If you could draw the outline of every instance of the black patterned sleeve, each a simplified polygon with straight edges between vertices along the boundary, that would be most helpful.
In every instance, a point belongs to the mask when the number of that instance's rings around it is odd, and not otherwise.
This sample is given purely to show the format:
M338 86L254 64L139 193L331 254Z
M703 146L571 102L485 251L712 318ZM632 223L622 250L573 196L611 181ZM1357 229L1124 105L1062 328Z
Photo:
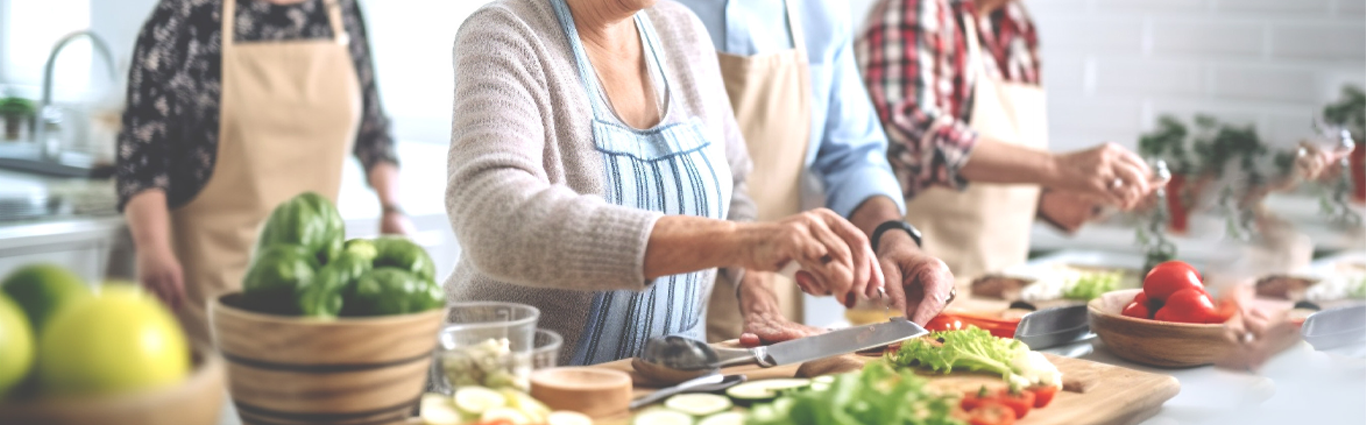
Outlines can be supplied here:
M116 183L119 201L118 208L122 210L132 196L150 189L159 189L169 192L170 138L173 134L175 101L169 82L175 65L186 59L182 43L186 32L180 29L190 8L176 6L179 2L162 1L144 24L137 39L130 66L125 110L122 119L122 128L117 138Z
M362 113L360 126L355 140L354 153L367 171L377 164L384 162L398 164L390 121L383 111L376 84L373 64L370 54L368 37L359 4L355 1L351 1L348 13L344 13L347 31L352 35L350 48L362 94Z

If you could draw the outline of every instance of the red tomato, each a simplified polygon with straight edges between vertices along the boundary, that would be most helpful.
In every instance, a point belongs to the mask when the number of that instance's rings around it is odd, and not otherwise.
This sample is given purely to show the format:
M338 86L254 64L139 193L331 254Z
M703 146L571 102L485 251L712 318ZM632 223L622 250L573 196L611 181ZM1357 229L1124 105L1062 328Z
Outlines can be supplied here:
M984 385L980 390L966 393L960 403L960 408L966 412L971 412L986 402L994 401L995 396L989 393Z
M1214 305L1208 295L1194 288L1187 288L1170 295L1164 306L1155 313L1154 319L1164 321L1190 323L1207 323L1216 313Z
M1025 417L1034 404L1036 400L1034 392L1024 391L1013 392L1008 389L1004 389L997 393L994 401L998 402L1012 409L1015 415L1015 419L1021 419Z
M1148 299L1166 303L1171 295L1183 289L1197 289L1204 292L1200 275L1193 267L1186 263L1179 261L1168 261L1159 264L1147 273L1143 282L1143 291Z
M989 331L992 335L1002 338L1012 338L1019 323L1019 319L1008 319L996 318L957 313L941 313L926 324L925 329L933 331L958 330L973 326Z
M1210 323L1214 324L1227 322L1232 316L1236 314L1238 307L1236 303L1226 300L1220 300L1214 312L1205 323Z
M1129 303L1126 307L1124 307L1121 313L1124 316L1143 319L1152 319L1153 315L1147 304L1136 302Z
M1048 405L1052 400L1060 388L1053 386L1041 386L1039 387L1033 387L1028 390L1034 394L1035 398L1033 406L1035 408L1042 408Z
M1152 300L1143 292L1140 291L1135 297L1133 301L1137 303L1142 304L1148 307L1149 311L1155 311L1161 308L1162 304L1161 302ZM1151 313L1148 317L1151 318Z
M1016 419L1012 409L997 402L986 402L969 412L969 419L968 421L970 425L1012 425Z

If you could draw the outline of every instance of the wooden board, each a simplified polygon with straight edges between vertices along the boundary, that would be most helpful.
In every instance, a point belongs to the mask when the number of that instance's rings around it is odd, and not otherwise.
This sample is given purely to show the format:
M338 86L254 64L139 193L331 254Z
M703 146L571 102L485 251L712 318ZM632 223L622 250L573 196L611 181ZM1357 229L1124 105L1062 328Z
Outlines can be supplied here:
M1156 414L1163 403L1179 393L1179 384L1174 377L1144 372L1086 360L1046 355L1063 373L1066 391L1060 392L1048 407L1034 411L1016 423L1022 425L1133 424ZM879 361L880 357L856 355L852 354L808 363L800 366L791 365L765 369L754 366L742 366L723 369L724 374L746 374L750 380L814 376L857 371L868 361ZM1005 387L999 376L956 372L950 375L926 373L922 374L931 380L931 384L946 391L964 392L976 389L982 385ZM596 366L626 371L631 374L636 383L636 397L644 395L657 389L648 379L634 371L629 359ZM629 418L623 417L596 422L609 425L626 424Z

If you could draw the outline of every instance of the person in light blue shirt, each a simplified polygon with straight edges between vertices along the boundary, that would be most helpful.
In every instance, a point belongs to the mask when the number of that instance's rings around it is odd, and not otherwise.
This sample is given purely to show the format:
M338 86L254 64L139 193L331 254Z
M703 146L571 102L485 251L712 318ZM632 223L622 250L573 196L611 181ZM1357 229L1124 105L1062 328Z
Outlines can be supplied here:
M821 0L677 0L696 13L710 35L718 54L727 91L755 165L750 177L750 191L759 208L759 219L774 219L805 208L826 207L847 218L868 235L887 282L887 303L922 325L944 308L952 295L953 277L943 262L920 251L918 232L903 221L905 209L900 187L886 158L887 140L856 67L852 43L853 31L848 7L841 2ZM779 303L779 294L796 294L773 273L746 272L738 283L718 281L709 306L708 333L712 341L739 337L745 345L776 342L808 335L819 330L787 320ZM806 287L806 277L797 272L795 285ZM856 300L847 299L844 305L852 307Z

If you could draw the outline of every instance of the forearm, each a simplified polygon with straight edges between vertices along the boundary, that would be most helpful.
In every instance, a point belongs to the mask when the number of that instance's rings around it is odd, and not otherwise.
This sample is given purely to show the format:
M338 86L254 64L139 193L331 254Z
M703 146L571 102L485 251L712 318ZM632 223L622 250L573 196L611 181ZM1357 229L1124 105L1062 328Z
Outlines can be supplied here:
M376 194L377 200L382 207L397 206L400 204L400 177L398 167L393 163L385 161L372 166L367 175L368 184L372 187Z
M966 162L959 170L959 174L970 182L1038 184L1052 187L1058 173L1054 155L1046 151L1008 143L980 135Z
M651 232L646 249L644 265L644 276L648 279L711 268L734 266L738 265L739 252L744 240L750 237L752 224L690 216L664 216L656 222Z
M148 251L170 252L172 248L170 237L170 220L165 193L159 189L146 190L131 197L125 207L125 218L135 245L136 249Z
M864 201L849 217L850 222L861 230L871 238L873 233L877 226L888 221L899 220L903 219L899 209L894 201L884 196L875 196Z

